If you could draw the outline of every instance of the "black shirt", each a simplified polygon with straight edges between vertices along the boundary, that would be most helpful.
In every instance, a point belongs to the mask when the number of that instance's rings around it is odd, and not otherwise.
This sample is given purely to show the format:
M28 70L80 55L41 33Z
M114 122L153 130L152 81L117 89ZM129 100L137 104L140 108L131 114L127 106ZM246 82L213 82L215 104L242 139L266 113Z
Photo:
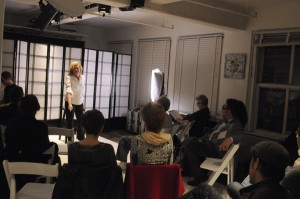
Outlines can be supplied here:
M13 89L14 88L18 86L15 84L11 84L13 85L6 85L4 89L3 103L5 104L10 102L11 101L10 97L10 93Z
M204 133L204 127L207 122L210 118L210 112L208 107L205 107L189 115L188 115L183 119L189 120L190 122L194 121L194 123L189 132L189 135L193 137L193 136L202 137Z

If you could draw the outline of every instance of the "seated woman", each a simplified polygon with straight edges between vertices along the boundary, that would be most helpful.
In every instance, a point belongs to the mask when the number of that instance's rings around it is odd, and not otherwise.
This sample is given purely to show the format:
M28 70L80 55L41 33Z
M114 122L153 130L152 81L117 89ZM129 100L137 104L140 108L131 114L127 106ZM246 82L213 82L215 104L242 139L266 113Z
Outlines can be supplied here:
M119 160L120 161L119 166L123 169L125 170L126 169L127 159L128 154L131 148L131 141L133 136L131 135L127 136L123 136L120 138L116 154L117 160ZM162 106L165 112L165 120L162 126L161 132L169 133L170 134L171 133L172 121L171 117L167 113L168 109L169 111L170 104L170 100L165 96L161 96L157 101L158 104Z
M173 164L173 144L171 136L172 135L161 132L162 127L165 121L165 111L162 106L156 103L148 103L142 108L141 113L141 117L145 124L146 132L144 132L139 135L133 137L131 144L131 164L135 165L150 164Z
M11 119L8 123L6 127L5 133L5 137L6 147L4 152L5 158L10 161L15 161L36 162L47 163L50 158L49 155L45 155L44 151L51 147L53 145L55 145L55 149L54 160L51 160L55 163L59 163L60 161L58 154L58 146L54 143L50 143L48 135L48 127L46 123L42 121L38 121L35 117L36 113L40 110L40 105L36 96L34 95L28 95L21 99L20 108L22 114L18 117ZM17 183L17 189L21 188L25 183L30 182L35 180L34 176L23 175L25 176L18 176Z
M48 127L46 123L42 121L38 121L35 117L36 113L40 110L40 105L36 96L34 95L27 95L21 100L20 107L22 113L20 116L13 119L8 122L5 132L6 142L5 154L7 159L11 161L18 161L41 162L48 162L48 157L44 156L43 152L50 147L54 143L50 143L48 135ZM57 152L56 150L55 158L58 158Z
M106 166L111 166L116 165L116 158L115 153L113 148L111 144L103 143L99 142L98 137L102 133L104 126L104 116L100 111L96 110L85 111L81 122L86 134L86 138L80 141L81 142L76 142L70 145L68 151L68 164L82 164L90 166L95 166L99 167Z
M82 126L86 134L86 138L78 142L76 142L70 145L68 151L68 164L63 165L55 185L52 197L53 199L68 198L88 198L92 199L101 198L118 198L122 199L124 195L122 172L121 168L117 166L115 153L112 145L99 142L99 136L102 132L104 127L104 118L102 113L97 110L89 110L84 113L82 119Z

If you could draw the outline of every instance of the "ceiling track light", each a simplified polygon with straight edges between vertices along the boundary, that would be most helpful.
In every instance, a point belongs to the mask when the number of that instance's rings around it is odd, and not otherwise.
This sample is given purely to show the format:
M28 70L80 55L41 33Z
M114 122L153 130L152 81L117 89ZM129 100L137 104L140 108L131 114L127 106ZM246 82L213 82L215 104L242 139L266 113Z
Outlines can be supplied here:
M102 4L98 4L98 10L99 14L103 16L104 18L105 15L109 15L111 12L111 6L106 5Z

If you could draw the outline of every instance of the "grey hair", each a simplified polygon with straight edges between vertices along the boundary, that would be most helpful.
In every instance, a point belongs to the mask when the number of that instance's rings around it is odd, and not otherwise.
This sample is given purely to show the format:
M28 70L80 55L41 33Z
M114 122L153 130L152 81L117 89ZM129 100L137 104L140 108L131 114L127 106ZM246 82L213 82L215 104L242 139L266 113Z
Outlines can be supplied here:
M204 95L198 95L196 98L197 102L201 102L204 106L207 106L208 104L208 98Z

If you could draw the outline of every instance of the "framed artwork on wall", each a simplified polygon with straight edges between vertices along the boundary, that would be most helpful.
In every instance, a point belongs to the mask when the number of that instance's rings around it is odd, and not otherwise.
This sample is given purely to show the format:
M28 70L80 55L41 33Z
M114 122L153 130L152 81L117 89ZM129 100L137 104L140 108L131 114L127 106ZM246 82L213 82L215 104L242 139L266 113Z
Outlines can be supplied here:
M240 79L244 79L245 77L245 72L246 58L246 54L238 53L234 53L236 54L226 54L225 57L224 78Z

